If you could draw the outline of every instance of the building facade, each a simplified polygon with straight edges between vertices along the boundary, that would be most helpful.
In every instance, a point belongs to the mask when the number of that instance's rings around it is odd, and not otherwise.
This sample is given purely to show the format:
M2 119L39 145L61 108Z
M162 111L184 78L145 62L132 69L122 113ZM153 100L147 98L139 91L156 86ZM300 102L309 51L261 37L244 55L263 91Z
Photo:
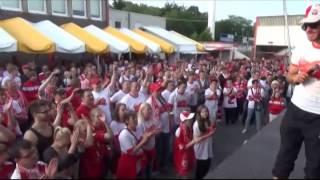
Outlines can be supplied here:
M166 28L166 19L162 17L153 16L125 11L121 11L110 8L109 1L107 0L0 0L0 20L15 17L21 17L30 21L35 22L43 20L49 20L58 25L70 22L73 22L83 27L92 24L97 26L103 28L109 25L119 28L124 27L131 29L144 25L149 26L158 26L162 28Z
M290 41L291 49L294 49L296 45L303 42L307 40L305 36L305 32L301 29L301 25L300 21L303 19L304 15L292 15L288 16L288 28L286 27L285 22L285 18L282 14L282 16L270 16L258 17L256 18L254 38L253 55L254 58L264 57L276 55L278 53L288 48Z
M33 22L44 20L50 20L56 24L59 25L70 22L75 22L81 26L85 26L91 24L96 25L100 27L104 27L108 25L109 15L108 11L109 7L108 0L0 0L0 20L19 16Z
M110 8L109 11L109 25L118 28L125 28L132 29L137 28L143 26L155 26L166 29L166 18L162 17L149 15L131 12L117 10Z

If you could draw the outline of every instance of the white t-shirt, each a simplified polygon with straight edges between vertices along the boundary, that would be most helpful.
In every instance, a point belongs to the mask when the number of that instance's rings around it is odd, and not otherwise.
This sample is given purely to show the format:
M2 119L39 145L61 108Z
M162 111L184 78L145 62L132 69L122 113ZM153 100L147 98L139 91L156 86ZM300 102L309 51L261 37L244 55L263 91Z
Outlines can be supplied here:
M95 101L98 101L100 99L105 99L105 105L99 105L98 107L105 113L106 119L106 123L109 125L111 123L112 119L110 109L110 88L108 85L108 87L100 91L101 92L92 91L93 96Z
M126 127L125 123L122 123L114 120L110 123L110 127L112 131L114 136L120 135L119 134L122 130L126 128Z
M194 81L193 82L191 85L188 81L186 91L189 94L190 98L189 105L193 106L197 105L198 98L198 94L194 92L197 90L196 89L200 88L198 83Z
M137 135L138 139L140 139L144 133L150 131L151 128L160 128L161 126L161 125L159 121L151 120L148 120L144 121L138 121L137 130ZM143 147L144 150L150 150L154 148L155 148L155 136L152 136L148 141Z
M143 103L144 103L145 100L142 94L140 92L138 96L139 97L133 97L130 93L126 95L120 100L120 103L122 103L126 105L127 109L132 111L136 111L135 108L135 106L139 106Z
M170 90L165 89L161 94L168 103L169 99L169 98L172 92L168 91Z
M21 82L21 78L17 76L16 75L13 79L14 80L18 88L20 88L22 84ZM6 81L10 80L11 78L12 80L12 78L10 74L8 76L4 76L4 78L2 80L1 85L4 89Z
M136 138L137 136L136 132L132 132L132 134L130 133L128 129L124 129L124 130L120 132L119 136L120 148L122 153L127 153L128 150L133 148L133 147L137 145L137 143L138 143ZM140 149L138 154L140 154L142 153L142 149Z
M305 82L298 85L294 87L293 95L291 100L293 104L294 104L301 109L308 112L316 114L320 114L320 80L315 79L317 78L310 77L310 78L305 81ZM299 64L303 64L301 62L305 61L310 63L313 62L317 62L319 65L320 63L319 59L320 55L320 49L313 47L312 43L310 42L305 42L307 43L302 43L300 44L294 49L291 60L291 63L299 68Z
M213 157L213 151L212 138L210 137L202 141L201 142L194 145L194 150L196 159L201 160L206 160ZM199 128L198 121L195 121L193 125L193 138L198 137L202 135Z
M118 91L110 98L110 102L115 103L117 103L127 94L123 92L125 91L120 90Z
M169 99L168 103L172 105L173 106L173 110L172 111L174 114L174 120L176 125L179 125L180 121L180 113L188 108L188 104L189 98L186 92L182 95L178 93L178 89L175 90L175 91L171 93Z
M237 106L237 99L235 98L234 97L231 101L228 95L224 95L223 103L223 107L226 108L236 108ZM223 94L227 93L228 92L230 88L224 88L223 90ZM233 92L236 93L237 91L237 90L234 86L233 88Z
M217 98L216 100L211 100L207 99L205 100L205 104L209 109L213 108L211 109L216 109L218 104L219 97L221 96L221 91L218 89L216 90ZM209 88L205 90L205 97L211 96L215 93Z
M20 171L17 164L16 163L16 166L15 171L14 169L12 176L11 174L11 179L22 179ZM47 165L47 164L41 161L38 161L37 164L37 166L33 169L29 171L37 171L36 167L37 168L41 167L39 166L43 166L43 167ZM40 177L28 177L31 179L37 179L41 177L44 175L44 172L40 172L39 170L39 175Z
M253 96L252 91L254 94L259 93L256 91L260 90L260 96L263 97L264 97L264 89L262 88L253 89L255 88L249 88L248 91L247 96L248 104L248 108L250 109L254 109L255 103L255 101L250 101L249 98L251 96Z

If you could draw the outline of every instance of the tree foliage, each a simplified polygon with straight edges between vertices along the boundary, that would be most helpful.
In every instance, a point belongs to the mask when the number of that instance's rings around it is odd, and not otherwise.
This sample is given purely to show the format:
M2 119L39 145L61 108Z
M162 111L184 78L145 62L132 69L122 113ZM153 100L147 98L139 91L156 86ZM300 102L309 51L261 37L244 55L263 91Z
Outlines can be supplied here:
M208 41L213 40L209 29L207 29L207 25L208 13L201 13L196 5L188 7L182 6L172 3L167 2L163 8L148 6L144 4L135 4L129 1L119 0L113 0L112 7L119 10L124 10L134 12L151 15L165 17L167 29L176 31L193 39L201 41ZM233 34L240 39L241 34L249 34L247 35L252 36L252 22L242 17L232 15L226 20L216 21L215 39L218 41L221 33L228 34ZM244 32L242 33L242 28Z

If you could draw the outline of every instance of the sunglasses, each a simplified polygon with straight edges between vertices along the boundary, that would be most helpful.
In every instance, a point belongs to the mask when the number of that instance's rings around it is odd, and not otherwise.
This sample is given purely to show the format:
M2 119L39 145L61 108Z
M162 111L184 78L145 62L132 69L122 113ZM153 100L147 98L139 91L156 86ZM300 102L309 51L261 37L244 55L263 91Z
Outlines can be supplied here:
M311 27L309 28L314 29L318 27L319 25L319 23L306 23L302 25L302 30L306 31L307 27Z

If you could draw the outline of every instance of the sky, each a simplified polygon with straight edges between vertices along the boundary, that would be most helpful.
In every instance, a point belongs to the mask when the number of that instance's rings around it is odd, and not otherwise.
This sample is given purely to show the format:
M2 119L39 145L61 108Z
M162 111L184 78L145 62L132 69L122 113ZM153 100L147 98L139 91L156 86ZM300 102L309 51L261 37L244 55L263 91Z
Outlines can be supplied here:
M254 23L257 16L283 15L283 0L216 0L216 20L227 19L229 15L234 15L241 16L248 19L252 20ZM208 12L208 3L213 0L130 0L131 2L139 4L140 3L146 4L151 6L162 7L164 6L166 2L175 2L176 4L183 5L187 7L194 5L198 7L201 12ZM320 2L320 0L287 0L287 11L289 15L304 14L306 7L311 4L316 2Z

